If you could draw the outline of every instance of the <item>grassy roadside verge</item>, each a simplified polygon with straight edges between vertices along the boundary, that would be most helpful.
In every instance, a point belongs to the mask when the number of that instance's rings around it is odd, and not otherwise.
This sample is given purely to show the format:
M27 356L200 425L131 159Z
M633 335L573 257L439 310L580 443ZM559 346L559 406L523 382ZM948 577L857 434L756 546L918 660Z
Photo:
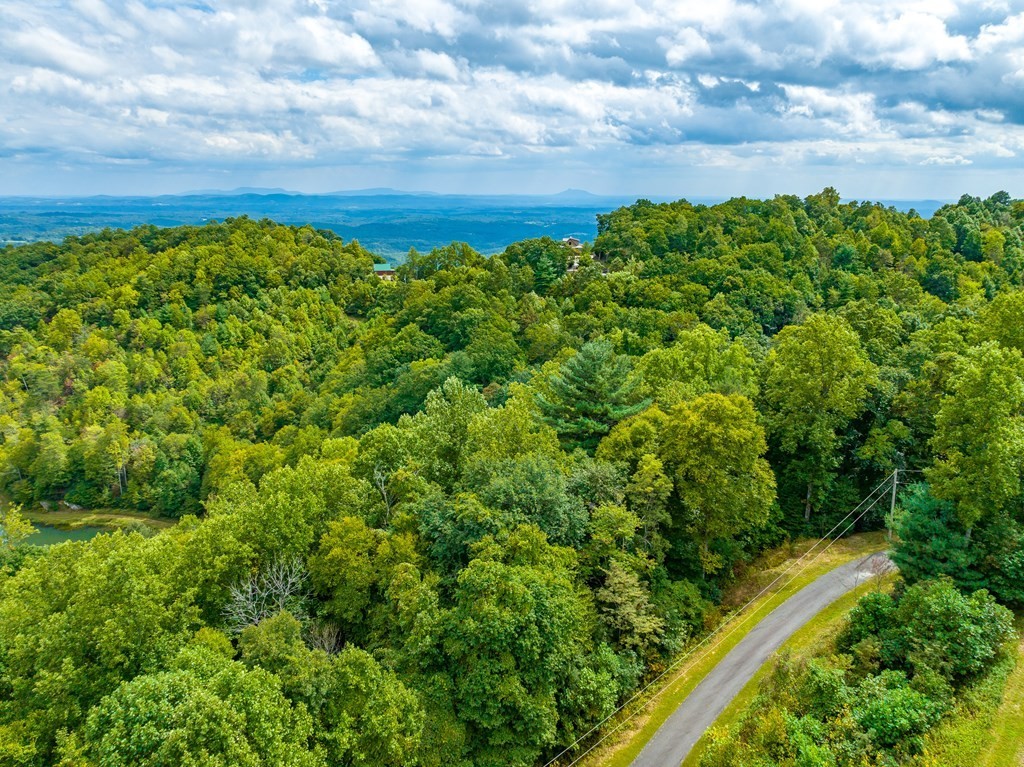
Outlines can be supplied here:
M882 588L889 588L896 578L895 574L889 574L879 578L873 578L864 582L820 612L791 636L776 653L788 652L793 658L809 658L821 653L829 641L839 629L847 614L865 593ZM721 714L714 724L716 728L725 729L731 727L742 717L757 694L762 680L771 668L767 662L757 672ZM697 742L681 767L697 767L707 746L707 735Z
M1024 764L1024 639L1016 647L1016 656L999 665L982 681L966 693L951 715L926 737L924 755L914 764L918 767L1018 767ZM1017 620L1017 632L1024 632L1024 616Z
M881 532L851 536L836 542L819 557L821 546L802 563L784 576L772 590L755 600L748 608L725 625L713 640L699 649L664 680L623 713L640 712L579 763L588 767L628 767L661 725L696 686L735 645L765 616L795 593L825 573L845 563L885 549L888 544ZM743 578L727 595L721 607L724 615L748 601L814 545L814 541L804 541L763 556L748 569L750 576ZM615 722L609 722L607 729L615 728Z
M977 767L1018 767L1024 764L1024 616L1020 616L1017 622L1018 632L1021 638L1018 648L1015 667L1007 680L1002 703L995 716L991 731L992 737L991 744L985 749L976 763Z

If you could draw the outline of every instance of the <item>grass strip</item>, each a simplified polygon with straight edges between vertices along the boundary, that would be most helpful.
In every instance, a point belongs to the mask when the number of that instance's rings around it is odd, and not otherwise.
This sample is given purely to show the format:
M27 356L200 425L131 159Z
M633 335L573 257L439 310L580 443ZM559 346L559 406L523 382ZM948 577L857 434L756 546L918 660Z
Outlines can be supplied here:
M927 736L924 754L915 764L921 767L1017 767L1024 764L1024 617L1019 617L1017 623L1018 632L1022 638L1014 648L1015 652L964 695L952 714Z
M976 764L980 767L1018 767L1024 764L1024 616L1018 619L1018 632L1021 637L1016 659L1016 665L1006 684L1002 703L994 719L991 745L984 751Z

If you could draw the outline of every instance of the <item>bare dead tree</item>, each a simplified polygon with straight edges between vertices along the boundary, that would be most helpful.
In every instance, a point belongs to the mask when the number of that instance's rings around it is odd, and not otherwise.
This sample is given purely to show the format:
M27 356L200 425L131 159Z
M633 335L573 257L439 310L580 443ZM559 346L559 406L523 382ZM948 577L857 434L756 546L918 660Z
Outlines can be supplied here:
M329 654L335 654L343 647L343 640L340 627L335 623L323 620L319 620L312 623L307 627L306 634L307 643L310 648L315 650L319 649Z
M875 591L881 591L885 576L896 569L893 563L886 556L876 555L869 562L870 576L874 583L874 587Z
M379 464L374 466L373 479L373 483L380 494L385 505L386 512L385 521L389 521L390 519L394 498L389 486L390 477L386 470Z
M305 567L298 557L276 560L262 570L249 576L231 587L228 602L224 609L224 618L230 630L237 633L285 610L302 615L302 599L305 595L306 577Z

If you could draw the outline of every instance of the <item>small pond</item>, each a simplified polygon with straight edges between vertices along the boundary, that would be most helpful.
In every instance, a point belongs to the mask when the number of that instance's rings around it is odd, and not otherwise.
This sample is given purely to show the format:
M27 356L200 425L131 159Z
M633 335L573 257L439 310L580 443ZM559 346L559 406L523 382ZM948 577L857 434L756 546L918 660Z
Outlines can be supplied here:
M45 546L71 540L76 541L89 540L99 533L104 532L104 528L96 526L86 526L75 529L67 530L43 524L36 524L36 533L25 539L25 543Z

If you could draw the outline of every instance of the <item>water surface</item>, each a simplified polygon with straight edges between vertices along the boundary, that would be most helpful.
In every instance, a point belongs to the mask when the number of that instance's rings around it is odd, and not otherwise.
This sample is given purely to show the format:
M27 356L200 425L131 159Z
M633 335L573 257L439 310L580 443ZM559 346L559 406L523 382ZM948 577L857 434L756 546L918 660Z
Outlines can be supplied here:
M88 540L101 532L105 532L104 528L96 526L85 526L74 529L60 529L46 524L35 524L37 532L24 540L29 544L46 546L71 540L76 541Z

